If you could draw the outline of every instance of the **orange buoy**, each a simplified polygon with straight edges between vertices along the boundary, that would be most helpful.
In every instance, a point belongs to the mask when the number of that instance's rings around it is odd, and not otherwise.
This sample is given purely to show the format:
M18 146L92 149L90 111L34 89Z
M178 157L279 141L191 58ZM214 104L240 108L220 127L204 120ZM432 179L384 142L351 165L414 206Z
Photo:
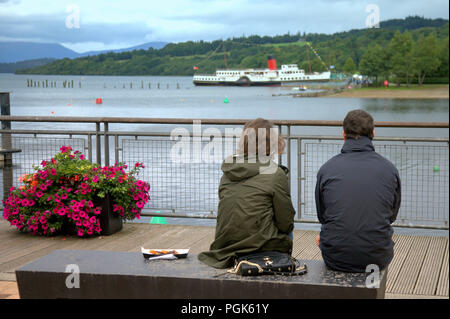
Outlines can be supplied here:
M96 104L102 104L102 99L101 98L97 98L96 100Z

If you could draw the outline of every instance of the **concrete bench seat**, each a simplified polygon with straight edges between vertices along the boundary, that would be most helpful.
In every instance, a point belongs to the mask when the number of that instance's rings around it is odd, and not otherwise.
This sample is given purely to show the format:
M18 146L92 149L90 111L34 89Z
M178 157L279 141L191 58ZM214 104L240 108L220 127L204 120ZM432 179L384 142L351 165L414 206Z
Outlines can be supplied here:
M301 276L271 276L243 277L231 274L214 277L225 272L222 270L212 268L200 262L195 254L190 254L186 259L170 260L145 260L140 252L89 251L85 250L57 250L16 270L16 277L21 298L141 298L218 299L225 298L234 299L249 298L253 299L342 298L384 298L387 273L386 269L380 272L380 283L378 288L366 288L367 273L346 273L329 270L322 261L302 260L308 267L308 274ZM74 274L66 271L68 265L77 265L79 272L79 288L67 288L66 283L68 276Z

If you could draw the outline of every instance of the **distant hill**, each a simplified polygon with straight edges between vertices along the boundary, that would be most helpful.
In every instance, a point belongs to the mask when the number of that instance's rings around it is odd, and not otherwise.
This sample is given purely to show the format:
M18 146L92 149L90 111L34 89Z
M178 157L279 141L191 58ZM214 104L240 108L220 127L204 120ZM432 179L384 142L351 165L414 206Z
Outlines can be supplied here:
M0 63L13 63L23 61L41 59L49 59L76 58L90 55L91 56L111 52L115 52L117 53L143 49L146 50L150 47L157 49L159 49L167 45L167 42L150 42L127 48L113 50L91 51L83 53L78 53L59 44L53 43L14 42L10 41L8 42L0 42Z
M398 30L402 31L428 27L434 28L438 28L443 26L450 21L441 18L435 19L428 19L423 17L417 16L411 16L404 19L393 19L381 22L380 23L380 28L386 28Z
M156 49L160 49L167 45L169 43L165 42L149 42L143 44L131 47L119 49L110 50L92 51L85 52L80 54L80 56L89 56L107 53L110 52L118 53L131 51L136 50L147 50L150 48Z
M364 54L368 49L376 44L382 48L388 48L391 41L397 31L408 30L414 41L433 32L436 35L443 65L431 75L435 77L448 77L448 45L449 27L448 20L438 19L427 19L419 17L410 17L405 19L398 19L381 22L381 28L363 29L358 29L331 34L305 33L288 34L272 36L252 35L212 41L189 41L177 43L170 43L160 49L139 50L116 53L112 52L74 59L62 59L40 67L18 71L17 73L28 74L89 75L194 75L194 65L199 73L212 73L221 68L261 68L266 67L267 55L274 54L278 65L287 64L296 64L302 69L321 72L333 64L335 72L343 72L344 66L349 58L358 67ZM305 42L309 42L316 51L311 51Z
M34 68L36 67L45 65L55 61L57 59L53 59L45 58L43 59L37 59L22 61L10 63L0 63L0 73L14 73L19 70L23 69Z
M11 63L21 61L38 59L49 58L57 59L66 58L74 58L79 57L79 54L74 51L67 48L59 44L53 43L44 43L22 42L0 42L0 63Z

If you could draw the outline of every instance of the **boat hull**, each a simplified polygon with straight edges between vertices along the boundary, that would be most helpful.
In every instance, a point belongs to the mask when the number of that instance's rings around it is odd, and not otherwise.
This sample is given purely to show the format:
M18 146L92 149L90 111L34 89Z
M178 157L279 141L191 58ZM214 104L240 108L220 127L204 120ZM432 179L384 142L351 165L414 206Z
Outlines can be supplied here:
M214 81L193 81L194 85L199 86L280 86L281 82L277 81L257 82L241 82L235 81L237 82L218 81L212 82Z

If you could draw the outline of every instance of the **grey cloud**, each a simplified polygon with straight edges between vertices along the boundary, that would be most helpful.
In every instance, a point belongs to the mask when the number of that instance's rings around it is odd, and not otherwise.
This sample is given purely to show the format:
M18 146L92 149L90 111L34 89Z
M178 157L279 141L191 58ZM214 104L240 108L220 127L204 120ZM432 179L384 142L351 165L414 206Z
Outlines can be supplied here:
M26 39L46 39L46 42L70 43L91 42L101 42L105 44L117 43L118 42L141 43L145 36L153 32L142 22L136 22L123 24L103 23L83 23L82 16L80 19L80 28L66 28L66 12L59 15L30 15L25 17L0 14L0 28L1 32L0 36L11 38Z

